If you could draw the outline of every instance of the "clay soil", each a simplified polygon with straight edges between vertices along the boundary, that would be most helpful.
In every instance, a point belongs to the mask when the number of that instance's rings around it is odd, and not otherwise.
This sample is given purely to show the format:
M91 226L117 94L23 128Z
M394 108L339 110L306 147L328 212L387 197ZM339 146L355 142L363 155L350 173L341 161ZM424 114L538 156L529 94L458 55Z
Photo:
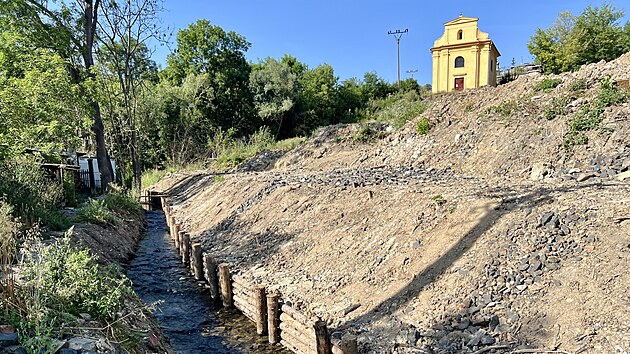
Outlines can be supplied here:
M506 85L432 97L430 109L396 133L374 125L380 136L364 144L353 139L361 128L355 124L322 128L312 139L288 153L265 153L231 172L219 174L208 170L167 175L154 189L170 194L175 216L207 252L233 265L234 270L255 283L265 284L308 315L325 319L334 333L355 332L362 353L489 353L518 352L622 353L630 351L630 211L630 186L623 176L630 166L630 104L618 103L604 109L600 128L585 132L589 143L569 149L563 147L572 120L586 107L592 107L601 89L601 79L608 77L622 88L630 77L630 53L612 62L587 65L578 72L554 76L524 76ZM541 81L560 78L560 85L546 92L534 90ZM426 117L432 128L427 136L416 133L416 123ZM562 113L550 117L547 111L562 102Z

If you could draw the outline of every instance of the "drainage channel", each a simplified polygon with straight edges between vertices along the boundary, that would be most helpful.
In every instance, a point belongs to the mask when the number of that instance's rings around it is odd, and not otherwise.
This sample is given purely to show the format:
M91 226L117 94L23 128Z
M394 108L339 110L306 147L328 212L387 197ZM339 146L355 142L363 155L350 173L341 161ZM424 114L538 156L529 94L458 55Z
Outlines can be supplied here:
M134 284L134 289L143 301L148 304L159 302L154 314L174 350L179 353L193 354L218 353L288 353L285 349L269 344L266 336L257 336L255 325L235 309L225 309L214 306L207 290L192 279L188 271L182 265L169 236L164 213L160 211L146 211L147 221L147 228L143 239L140 243L136 256L130 263L127 274Z

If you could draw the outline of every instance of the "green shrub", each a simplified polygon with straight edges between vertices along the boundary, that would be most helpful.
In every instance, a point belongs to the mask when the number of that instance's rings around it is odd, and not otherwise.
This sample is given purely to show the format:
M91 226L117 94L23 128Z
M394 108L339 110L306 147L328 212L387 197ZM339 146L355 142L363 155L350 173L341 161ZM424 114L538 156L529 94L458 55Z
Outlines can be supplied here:
M568 103L568 98L556 98L554 97L549 105L545 109L544 117L548 120L552 120L558 116L562 116L568 113L566 106Z
M424 117L418 121L416 128L417 132L421 135L425 135L429 133L430 129L430 123L428 118Z
M606 107L627 101L629 94L625 91L619 90L609 78L605 78L600 81L600 90L593 104L584 107L568 122L569 129L565 136L563 143L564 150L570 150L575 146L588 144L588 137L585 132L596 129L601 129L601 123L603 119L602 115Z
M354 140L358 142L364 143L368 142L377 137L378 137L378 132L374 129L368 124L361 124L359 132L356 133L353 137Z
M579 79L571 83L568 90L574 93L580 93L587 89L588 87L588 83L586 79Z
M117 219L112 213L106 206L104 200L99 201L94 199L90 199L78 209L75 219L78 221L81 221L94 224L104 224L108 223L115 224L117 223Z
M518 110L518 103L515 101L505 101L494 107L490 107L485 111L488 113L495 113L503 117L508 117Z
M370 101L365 117L370 121L378 122L390 125L396 129L400 129L408 122L424 113L428 105L417 92L413 91L395 94L383 99L374 100Z
M60 203L63 198L63 188L52 176L48 176L41 170L39 161L31 157L22 156L0 162L0 197L13 207L13 215L19 218L24 226L28 227L40 222L46 223L48 221L57 219L57 215L49 215L58 212ZM60 231L57 224L47 226L56 231Z
M132 213L136 215L141 215L143 211L142 206L137 198L132 196L129 191L121 189L122 188L112 187L105 196L103 202L104 206L113 211L125 210Z
M65 236L48 246L42 245L40 241L35 241L26 248L26 252L23 256L22 268L28 291L20 295L35 303L31 304L48 313L48 318L58 322L62 319L64 314L69 314L77 316L81 313L87 313L99 320L111 320L115 319L126 298L133 294L129 280L124 277L117 277L112 268L108 268L99 266L95 257L86 250L75 247L70 244L71 228Z
M215 175L213 178L213 182L215 183L219 183L224 181L225 179L226 178L222 175Z
M542 91L547 93L550 92L562 83L562 79L556 79L546 78L537 85L534 88L534 92L537 92Z

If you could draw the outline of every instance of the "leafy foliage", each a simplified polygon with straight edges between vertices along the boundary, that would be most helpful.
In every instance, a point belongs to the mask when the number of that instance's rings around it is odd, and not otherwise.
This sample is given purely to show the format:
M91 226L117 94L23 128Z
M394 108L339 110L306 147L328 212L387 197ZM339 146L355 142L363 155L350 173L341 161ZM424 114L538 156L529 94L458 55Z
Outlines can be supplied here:
M59 204L63 196L62 186L46 175L41 169L38 160L26 157L15 157L17 158L0 161L0 197L13 207L14 216L18 217L27 227L42 222L53 230L65 230L69 225L68 220L59 213Z
M562 83L562 79L555 79L545 78L545 79L535 86L533 90L536 92L542 91L547 93L551 91Z
M628 92L619 90L609 78L605 78L600 83L600 90L594 104L582 108L569 122L569 130L565 136L563 146L566 150L570 150L577 145L583 145L588 143L588 137L585 132L600 128L603 117L602 115L606 107L622 103L626 101L630 95Z
M430 129L430 123L428 119L429 118L423 117L418 122L416 126L416 130L418 134L423 135L425 135L429 133Z
M130 191L117 187L113 187L115 188L111 188L105 196L103 202L104 206L113 211L119 211L123 210L131 213L137 215L141 215L143 211L142 206L137 198L132 195Z
M567 12L563 12L551 27L545 30L539 28L531 38L528 46L530 53L536 57L536 61L543 65L543 70L547 73L557 73L579 69L580 65L596 62L602 60L611 60L630 50L630 21L622 27L618 22L624 15L624 11L617 11L611 4L604 4L601 8L589 6L579 15L575 16Z
M45 49L31 48L23 45L26 39L9 32L0 32L0 117L0 144L10 147L13 155L22 152L24 148L36 148L46 151L59 151L77 147L81 142L81 133L89 128L89 122L86 118L89 113L88 105L79 94L80 86L71 82L67 72L66 63L58 56Z
M90 198L87 202L78 209L75 219L78 221L81 221L94 224L108 224L106 223L116 224L118 220L114 215L107 207L104 200L101 201Z

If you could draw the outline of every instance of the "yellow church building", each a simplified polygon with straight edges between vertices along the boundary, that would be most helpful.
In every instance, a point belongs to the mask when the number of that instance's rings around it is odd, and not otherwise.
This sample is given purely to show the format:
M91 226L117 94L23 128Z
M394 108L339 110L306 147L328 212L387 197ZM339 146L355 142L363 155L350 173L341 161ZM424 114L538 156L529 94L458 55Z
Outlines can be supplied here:
M435 93L476 88L489 85L496 86L496 78L497 58L501 55L488 34L478 29L478 18L460 17L446 23L444 34L436 41L431 49L433 61L432 72L432 91Z

